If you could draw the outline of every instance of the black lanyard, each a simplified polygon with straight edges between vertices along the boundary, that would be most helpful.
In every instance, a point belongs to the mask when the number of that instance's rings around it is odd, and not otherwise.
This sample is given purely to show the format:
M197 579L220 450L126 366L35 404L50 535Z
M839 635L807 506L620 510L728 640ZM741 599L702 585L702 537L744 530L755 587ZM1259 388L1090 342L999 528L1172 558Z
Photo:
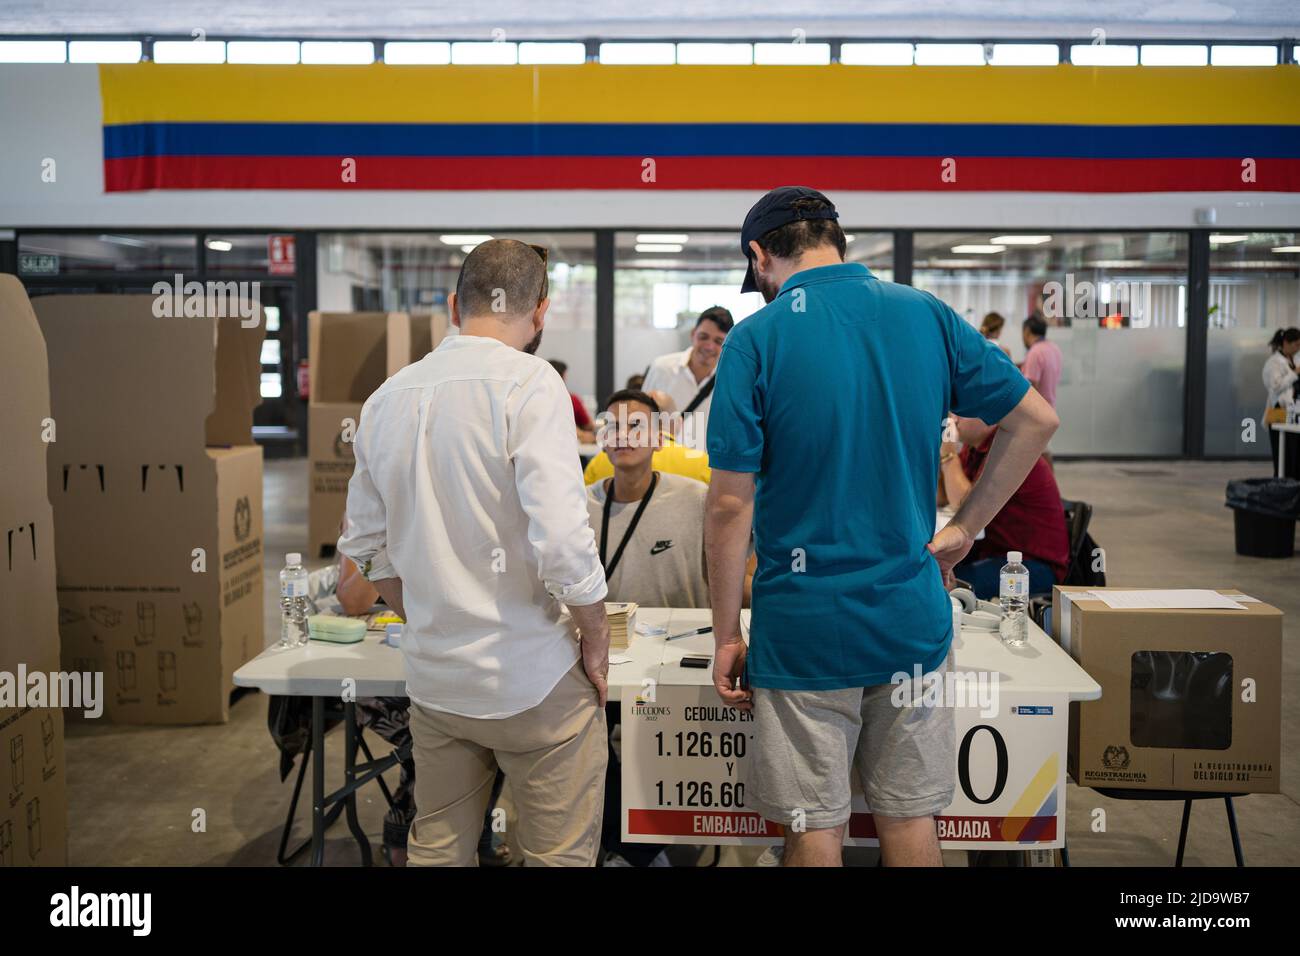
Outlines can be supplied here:
M683 415L694 412L697 408L712 392L716 383L716 372L703 387L699 389L692 400L683 411Z
M609 521L614 495L614 485L615 479L611 478L603 510L600 545L600 555L607 579L611 577L656 488L659 474L653 471L650 486L638 506L612 559L606 564L606 555Z

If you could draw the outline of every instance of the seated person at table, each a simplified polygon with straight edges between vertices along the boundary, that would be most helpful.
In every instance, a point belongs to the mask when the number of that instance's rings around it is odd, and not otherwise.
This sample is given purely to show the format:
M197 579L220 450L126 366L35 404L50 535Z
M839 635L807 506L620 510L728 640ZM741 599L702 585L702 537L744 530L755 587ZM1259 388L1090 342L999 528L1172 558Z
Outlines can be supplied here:
M997 600L999 589L999 573L1009 551L1022 551L1024 564L1029 570L1029 593L1051 591L1053 584L1063 582L1068 567L1068 537L1062 501L1051 467L1040 456L1021 485L984 530L984 539L976 540L967 558L954 567L953 575L969 583L979 599ZM952 416L952 423L964 448L958 455L955 443L945 442L941 453L939 503L959 507L983 468L997 428L977 419Z
M664 441L654 426L660 408L656 400L643 392L622 389L610 398L605 411L614 418L606 433L606 453L611 462L613 476L587 485L589 517L605 569L610 600L635 602L645 607L707 608L709 601L704 569L703 522L707 486L698 480L657 470L651 460Z
M657 470L653 459L664 440L654 425L661 406L645 392L624 389L612 395L605 408L615 423L604 432L613 475L587 486L589 517L605 568L609 601L631 601L646 607L705 608L709 603L703 551L703 523L707 486L693 479ZM604 866L669 866L663 845L621 843L621 766L611 738L602 829ZM620 704L612 701L607 706L607 722L612 729L620 724Z
M681 427L680 418L672 415L675 410L672 398L662 391L644 393L654 400L658 410L656 417L662 427L659 433L659 443L655 447L651 465L658 472L684 476L708 484L710 479L707 455L704 451L687 447L667 432L669 423L673 429ZM614 475L614 466L606 452L601 450L588 464L584 472L584 481L588 486ZM598 418L607 422L611 416L608 410ZM602 437L598 426L597 441ZM622 391L640 391L635 388Z
M393 867L406 866L408 834L416 811L414 799L414 761L409 758L401 762L398 788L393 793L391 806L384 817L382 854ZM409 742L409 700L404 697L379 697L357 699L357 723L371 730L396 748ZM336 596L343 612L348 615L366 615L381 599L375 587L363 577L353 561L340 553ZM511 857L509 847L503 842L495 845L491 822L493 811L504 781L504 774L498 771L480 838L478 854L480 866L493 867L510 865Z

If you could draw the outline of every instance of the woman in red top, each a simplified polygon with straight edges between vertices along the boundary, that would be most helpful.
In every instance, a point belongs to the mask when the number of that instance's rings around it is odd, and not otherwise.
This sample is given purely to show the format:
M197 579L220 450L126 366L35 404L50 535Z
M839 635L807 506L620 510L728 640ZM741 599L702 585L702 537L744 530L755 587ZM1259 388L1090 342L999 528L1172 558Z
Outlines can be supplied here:
M982 599L997 599L999 587L999 573L1009 551L1020 551L1029 573L1029 589L1031 593L1050 591L1053 584L1064 581L1069 559L1069 543L1062 501L1051 467L1040 457L1019 488L985 529L983 539L976 541L968 557L954 569L955 576L972 584L974 592ZM956 433L964 447L959 456L953 444L945 442L941 456L939 493L943 502L959 507L982 470L997 428L979 420L952 416Z
M581 400L576 394L569 392L573 408L576 428L579 442L594 443L596 439L594 425L590 415ZM567 390L567 364L561 360L551 358L550 364L554 367L566 384Z

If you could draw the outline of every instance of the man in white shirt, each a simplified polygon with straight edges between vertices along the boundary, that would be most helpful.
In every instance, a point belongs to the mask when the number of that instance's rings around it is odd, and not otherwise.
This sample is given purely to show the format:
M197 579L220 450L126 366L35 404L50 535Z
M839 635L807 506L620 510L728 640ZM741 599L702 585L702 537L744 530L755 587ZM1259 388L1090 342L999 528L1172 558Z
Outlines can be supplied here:
M714 306L702 312L697 320L689 349L661 356L651 363L641 387L646 392L662 391L670 396L683 417L682 443L693 449L704 451L708 417L717 363L724 341L735 324L730 312L721 306Z
M527 865L595 865L606 754L604 713L609 635L604 609L606 582L588 520L570 399L558 373L535 355L548 306L545 261L536 248L511 240L493 240L477 246L465 260L448 308L461 333L385 382L364 405L355 443L356 467L349 486L346 529L338 544L406 622L402 641L411 711L417 813L409 835L409 865L472 865L497 766L505 771L519 815L517 838Z

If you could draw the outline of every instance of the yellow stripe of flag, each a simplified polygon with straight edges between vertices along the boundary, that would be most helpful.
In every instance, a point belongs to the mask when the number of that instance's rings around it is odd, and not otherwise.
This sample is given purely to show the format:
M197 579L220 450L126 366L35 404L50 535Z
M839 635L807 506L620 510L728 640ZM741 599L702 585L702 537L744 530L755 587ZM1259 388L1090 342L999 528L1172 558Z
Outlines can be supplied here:
M1002 839L1009 841L1017 840L1024 828L1026 819L1034 816L1041 807L1049 794L1058 781L1059 755L1053 752L1040 768L1007 814L1008 821L1003 827ZM1017 823L1010 822L1011 818L1017 818Z
M100 66L105 125L145 122L522 123L957 123L1074 125L1259 124L1300 125L1300 67L1046 67L620 66L593 64L566 66L320 66L168 65L144 63Z

